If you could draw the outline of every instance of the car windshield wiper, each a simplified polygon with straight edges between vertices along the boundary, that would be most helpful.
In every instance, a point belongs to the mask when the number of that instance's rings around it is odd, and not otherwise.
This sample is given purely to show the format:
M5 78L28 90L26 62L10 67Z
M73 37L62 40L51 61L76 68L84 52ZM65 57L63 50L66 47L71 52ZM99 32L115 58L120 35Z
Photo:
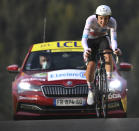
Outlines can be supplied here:
M24 69L27 71L32 71L43 70L40 68L37 68L33 69Z
M77 69L85 69L87 67L84 65L83 66L79 66L75 68Z

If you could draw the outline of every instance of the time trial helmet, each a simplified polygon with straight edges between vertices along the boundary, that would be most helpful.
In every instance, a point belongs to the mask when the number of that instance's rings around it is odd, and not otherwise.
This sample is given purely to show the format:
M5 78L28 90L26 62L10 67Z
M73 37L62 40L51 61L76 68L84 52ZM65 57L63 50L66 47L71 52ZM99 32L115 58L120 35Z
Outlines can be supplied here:
M96 11L96 15L107 16L111 16L112 13L110 7L106 5L101 5L97 7Z

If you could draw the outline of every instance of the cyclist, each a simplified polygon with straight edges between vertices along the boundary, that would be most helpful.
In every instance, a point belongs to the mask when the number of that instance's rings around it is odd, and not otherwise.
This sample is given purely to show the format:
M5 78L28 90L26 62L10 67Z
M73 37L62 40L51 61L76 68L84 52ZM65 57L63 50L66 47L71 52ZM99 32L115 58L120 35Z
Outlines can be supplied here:
M116 30L117 26L116 20L111 16L112 13L110 7L106 5L99 5L96 10L96 14L92 15L87 18L83 33L82 40L82 45L84 49L84 59L86 63L87 67L86 72L86 77L89 90L88 95L87 101L88 105L90 105L94 104L93 81L94 79L95 63L95 57L98 50L99 49L103 50L104 51L111 51L111 49L113 50L115 54L121 54L121 50L118 48L117 47L117 34ZM108 78L111 78L112 66L112 55L110 54L105 54L105 58L106 64L105 66ZM109 32L107 31L110 31L110 38L108 35Z

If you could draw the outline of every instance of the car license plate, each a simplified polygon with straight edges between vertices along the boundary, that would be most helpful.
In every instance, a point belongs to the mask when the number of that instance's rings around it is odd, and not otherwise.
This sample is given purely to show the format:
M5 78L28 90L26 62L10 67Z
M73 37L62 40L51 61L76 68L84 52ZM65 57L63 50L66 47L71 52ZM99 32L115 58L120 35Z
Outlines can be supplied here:
M85 99L81 98L67 98L63 99L56 99L56 103L55 101L56 106L81 106L85 105L86 101Z

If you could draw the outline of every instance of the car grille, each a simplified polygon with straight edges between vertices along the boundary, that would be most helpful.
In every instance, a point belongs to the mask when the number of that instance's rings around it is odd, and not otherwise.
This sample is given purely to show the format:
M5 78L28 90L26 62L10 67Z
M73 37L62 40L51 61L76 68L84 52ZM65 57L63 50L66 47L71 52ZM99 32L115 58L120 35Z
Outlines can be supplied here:
M45 95L45 96L50 97L86 97L88 93L88 89L87 85L77 85L73 87L65 87L61 85L44 85L46 86L42 86L43 92Z

